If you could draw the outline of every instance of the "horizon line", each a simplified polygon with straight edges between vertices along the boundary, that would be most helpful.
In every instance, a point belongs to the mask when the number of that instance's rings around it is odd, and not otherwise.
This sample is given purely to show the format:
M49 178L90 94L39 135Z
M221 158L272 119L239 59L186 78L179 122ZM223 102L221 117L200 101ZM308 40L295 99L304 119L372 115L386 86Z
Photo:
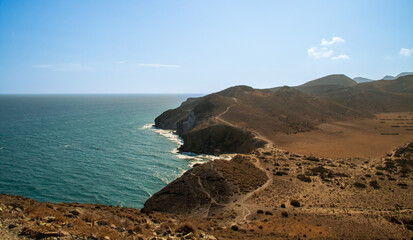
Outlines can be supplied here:
M206 93L0 93L0 95L173 95L192 94L208 94Z

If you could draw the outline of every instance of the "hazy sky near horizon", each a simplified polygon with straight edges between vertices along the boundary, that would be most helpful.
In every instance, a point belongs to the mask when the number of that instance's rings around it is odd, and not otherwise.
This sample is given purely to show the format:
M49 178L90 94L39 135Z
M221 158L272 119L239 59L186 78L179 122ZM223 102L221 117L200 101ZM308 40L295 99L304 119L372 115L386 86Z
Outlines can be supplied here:
M243 1L239 0L195 1L144 1L40 0L36 1L0 0L0 93L206 93L218 91L234 85L247 85L257 88L266 88L284 85L294 86L332 73L343 73L352 78L359 76L376 79L406 71L413 71L413 1L387 0L323 1L304 0L300 1Z

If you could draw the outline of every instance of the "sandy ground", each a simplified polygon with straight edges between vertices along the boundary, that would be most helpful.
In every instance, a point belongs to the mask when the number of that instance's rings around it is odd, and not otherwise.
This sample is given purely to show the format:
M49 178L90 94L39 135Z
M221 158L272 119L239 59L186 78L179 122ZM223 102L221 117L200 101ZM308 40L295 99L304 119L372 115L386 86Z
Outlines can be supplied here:
M307 155L322 157L329 157L344 158L353 157L369 158L382 156L396 147L413 140L413 112L406 112L402 113L383 113L379 114L373 119L365 119L321 124L315 130L291 135L283 134L270 135L261 133L273 142L275 147L282 149Z
M333 158L310 158L290 152L269 148L255 154L255 165L266 173L268 177L267 182L259 188L245 195L236 197L233 203L228 205L227 218L234 219L231 224L235 223L245 228L275 236L283 235L296 239L300 237L316 239L409 239L413 237L413 178L411 174L412 166L408 167L404 175L402 168L398 164L399 159L405 159L407 155L398 158L393 156L393 151L391 156L366 159L360 158L349 159ZM293 200L297 201L300 206L294 206ZM299 177L308 178L304 181ZM394 166L388 163L396 163Z

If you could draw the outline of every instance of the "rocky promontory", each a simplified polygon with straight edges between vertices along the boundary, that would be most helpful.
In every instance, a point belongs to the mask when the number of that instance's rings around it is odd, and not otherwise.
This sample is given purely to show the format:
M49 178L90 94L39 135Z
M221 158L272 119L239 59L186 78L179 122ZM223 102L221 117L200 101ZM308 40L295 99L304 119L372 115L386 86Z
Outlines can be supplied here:
M267 180L265 172L255 166L251 160L250 156L237 155L231 161L223 160L216 160L201 165L197 165L154 195L146 201L145 208L155 211L205 217L209 216L213 216L228 204L231 204L236 195L243 194L258 188L264 184Z
M343 75L330 75L296 87L280 87L269 89L256 89L246 86L235 86L216 93L197 98L190 98L184 102L177 108L166 111L155 119L155 126L164 129L175 130L185 141L180 151L210 154L235 153L248 153L272 141L273 136L281 134L295 134L315 130L320 124L341 121L346 121L356 119L373 118L375 114L383 112L404 112L413 111L413 97L412 93L413 76L406 76L390 81L383 80L357 84L355 81Z

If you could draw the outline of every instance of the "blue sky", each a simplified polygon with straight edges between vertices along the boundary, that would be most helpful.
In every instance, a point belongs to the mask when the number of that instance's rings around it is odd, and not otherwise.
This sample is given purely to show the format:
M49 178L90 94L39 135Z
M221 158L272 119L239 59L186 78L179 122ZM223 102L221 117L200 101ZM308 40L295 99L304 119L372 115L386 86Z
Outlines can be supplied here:
M335 73L343 73L350 77L360 76L377 79L387 74L394 75L404 71L413 71L413 1L384 0L364 1L225 1L185 1L181 0L147 1L38 0L34 1L0 0L0 93L206 93L218 91L234 85L249 85L256 88L267 88L282 85L297 85L316 78Z

